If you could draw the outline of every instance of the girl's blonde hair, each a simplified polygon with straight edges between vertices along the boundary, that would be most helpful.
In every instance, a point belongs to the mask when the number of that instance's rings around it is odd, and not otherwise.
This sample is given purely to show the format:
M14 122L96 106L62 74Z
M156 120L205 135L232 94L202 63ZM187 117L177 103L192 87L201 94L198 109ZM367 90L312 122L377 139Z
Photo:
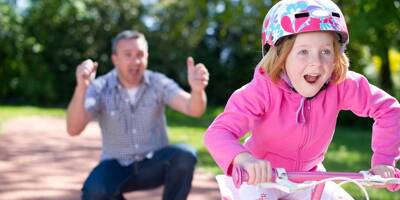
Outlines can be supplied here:
M287 36L283 38L278 42L277 42L275 46L271 46L266 55L262 59L259 64L267 73L270 77L272 81L276 83L279 79L282 72L284 70L285 62L294 44L297 35L290 35L292 36ZM335 59L334 63L335 67L332 74L331 79L332 83L338 83L344 80L349 66L349 60L347 56L344 52L341 52L341 45L338 40L334 40L334 49Z

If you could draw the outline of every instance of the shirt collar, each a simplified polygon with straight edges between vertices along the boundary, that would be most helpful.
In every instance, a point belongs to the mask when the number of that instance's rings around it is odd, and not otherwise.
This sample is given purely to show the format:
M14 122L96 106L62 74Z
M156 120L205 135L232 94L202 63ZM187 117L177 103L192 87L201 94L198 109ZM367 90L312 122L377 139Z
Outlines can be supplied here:
M111 72L111 76L110 85L111 87L121 89L123 88L119 81L118 80L117 72L116 69L113 69ZM143 80L141 84L139 84L139 86L143 84L150 85L150 72L147 70L146 69L143 76Z
M150 85L150 74L148 70L145 70L144 75L144 79L143 77L144 82L146 85Z

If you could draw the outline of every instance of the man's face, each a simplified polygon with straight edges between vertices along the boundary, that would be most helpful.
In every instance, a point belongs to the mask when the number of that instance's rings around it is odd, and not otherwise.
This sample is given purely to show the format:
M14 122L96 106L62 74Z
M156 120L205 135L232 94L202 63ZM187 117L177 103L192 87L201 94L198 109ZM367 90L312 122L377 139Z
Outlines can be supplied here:
M117 44L115 53L112 54L112 61L116 69L118 74L118 78L121 84L126 88L131 88L139 85L142 79L144 72L147 67L148 61L148 48L145 40L140 38L136 39L128 39L120 40Z

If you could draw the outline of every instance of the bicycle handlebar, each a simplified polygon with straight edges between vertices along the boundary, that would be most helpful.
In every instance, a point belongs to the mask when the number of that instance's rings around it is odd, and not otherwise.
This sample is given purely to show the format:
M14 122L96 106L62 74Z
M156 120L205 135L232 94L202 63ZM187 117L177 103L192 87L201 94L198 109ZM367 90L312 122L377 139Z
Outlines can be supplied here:
M277 168L273 169L272 182L277 182L277 179L287 179L294 183L302 183L306 181L318 181L326 179L333 178L343 177L349 179L356 180L367 184L368 185L385 185L389 184L388 190L393 191L400 190L400 170L396 169L396 173L395 177L398 178L387 179L377 176L373 175L366 171L357 173L355 172L287 172L283 169ZM239 188L242 183L248 181L249 178L247 172L239 166L233 166L232 177L235 187Z

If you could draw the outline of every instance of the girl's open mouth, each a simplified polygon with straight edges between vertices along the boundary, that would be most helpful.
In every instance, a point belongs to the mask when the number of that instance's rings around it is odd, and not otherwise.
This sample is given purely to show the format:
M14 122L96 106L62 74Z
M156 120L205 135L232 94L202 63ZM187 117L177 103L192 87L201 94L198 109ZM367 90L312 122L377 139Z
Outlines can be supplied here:
M307 82L311 84L312 84L316 83L320 76L321 75L304 75L304 78L306 81Z

